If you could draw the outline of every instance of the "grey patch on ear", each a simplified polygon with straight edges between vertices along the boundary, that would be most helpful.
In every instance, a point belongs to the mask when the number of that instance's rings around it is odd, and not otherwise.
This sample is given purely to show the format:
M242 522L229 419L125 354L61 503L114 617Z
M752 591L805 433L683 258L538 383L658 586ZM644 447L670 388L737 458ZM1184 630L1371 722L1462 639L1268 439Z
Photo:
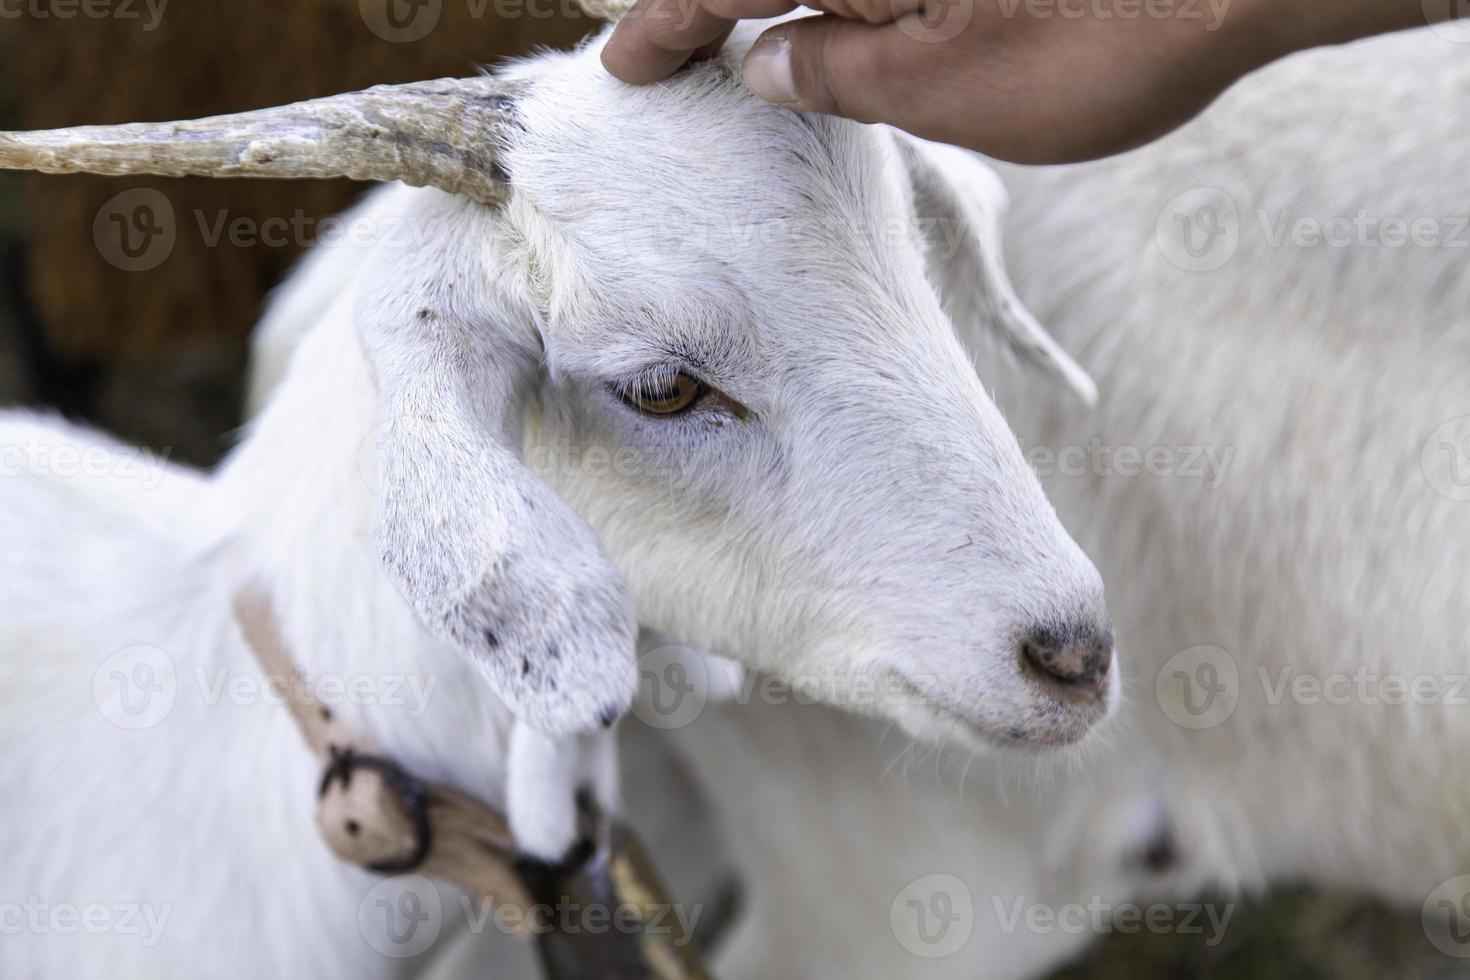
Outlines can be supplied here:
M551 735L599 728L611 704L621 714L637 691L633 660L635 627L623 578L601 548L589 526L549 489L540 484L505 447L487 439L476 448L465 441L466 427L441 414L432 418L404 417L382 427L378 448L382 495L376 539L386 567L427 626L473 655L500 697L534 728Z
M380 502L375 538L387 570L427 627L472 655L498 695L528 724L547 735L599 730L608 711L623 712L638 690L634 658L636 630L625 581L586 522L519 460L522 414L537 371L536 351L486 311L469 312L431 299L384 273L379 288L367 292L359 309L359 335L378 384L380 421L376 448ZM449 279L448 261L434 265ZM427 320L417 314L428 308L437 312Z
M909 173L916 216L929 247L931 274L951 317L959 327L985 324L994 327L1008 348L1024 360L1059 378L1089 408L1096 404L1098 393L1094 380L1053 339L1020 300L1004 268L1000 224L1007 203L1003 184L981 159L968 151L928 142L894 131L895 141Z

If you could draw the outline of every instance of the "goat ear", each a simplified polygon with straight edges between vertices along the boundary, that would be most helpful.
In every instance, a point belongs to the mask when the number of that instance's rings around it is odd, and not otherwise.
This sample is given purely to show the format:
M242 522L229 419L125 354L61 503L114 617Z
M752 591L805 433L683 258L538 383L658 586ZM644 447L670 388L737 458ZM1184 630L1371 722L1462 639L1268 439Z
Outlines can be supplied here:
M378 387L377 476L381 496L376 533L378 549L392 577L428 628L474 656L497 693L520 719L549 735L608 726L629 707L638 687L634 661L636 633L625 582L591 529L561 498L521 463L522 416L538 375L540 350L529 316L518 333L506 311L490 309L475 296L492 293L486 270L465 256L419 248L411 258L395 251L358 300L359 335ZM466 229L454 228L423 241L462 241ZM426 279L405 283L403 271Z
M953 147L931 143L894 131L900 154L909 174L915 211L927 245L930 275L951 318L959 329L988 328L995 330L1005 345L1026 361L1061 379L1088 407L1096 403L1097 389L1089 375L1062 349L1021 302L1005 272L1001 242L1002 219L1008 200L999 178L976 154Z

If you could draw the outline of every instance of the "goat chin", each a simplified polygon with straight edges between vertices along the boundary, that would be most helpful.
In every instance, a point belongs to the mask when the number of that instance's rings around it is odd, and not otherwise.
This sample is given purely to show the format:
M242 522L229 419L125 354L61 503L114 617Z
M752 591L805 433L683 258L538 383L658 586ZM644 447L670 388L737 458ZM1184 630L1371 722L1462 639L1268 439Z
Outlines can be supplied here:
M1470 802L1470 776L1453 763L1470 723L1455 703L1469 618L1456 565L1470 543L1465 509L1421 470L1421 451L1438 427L1468 414L1470 278L1450 238L1470 193L1470 171L1442 164L1470 156L1456 91L1470 85L1470 65L1455 46L1422 32L1296 57L1244 82L1199 121L1155 146L1097 165L1002 172L1014 202L1007 231L1012 275L1031 307L1095 371L1104 399L1091 416L1002 369L986 379L1041 470L1064 523L1103 571L1123 661L1123 705L1101 732L1048 758L915 745L885 726L823 708L762 702L739 687L667 736L700 775L727 830L748 890L745 916L715 968L725 978L1032 976L1081 948L1099 918L1061 916L1062 909L1106 910L1142 896L1187 899L1201 886L1250 887L1285 878L1347 884L1415 904L1470 863L1458 817ZM376 403L343 294L359 265L350 246L311 258L283 291L257 338L251 438L216 477L160 466L54 418L0 415L0 445L77 447L117 480L8 478L0 521L0 633L7 742L0 783L14 788L0 835L0 863L40 905L25 943L0 949L4 974L41 977L107 961L119 975L393 975L366 924L391 885L342 866L304 833L316 774L285 711L247 688L256 671L220 610L237 582L260 573L277 583L278 614L318 674L434 679L441 693L415 712L345 702L346 721L387 746L413 771L497 799L510 719L466 656L427 635L379 565L370 530L374 500L359 463ZM1356 213L1438 220L1445 247L1309 246L1292 227ZM1443 704L1301 703L1290 681L1363 673L1439 679ZM1234 711L1210 728L1180 723L1157 691L1204 648L1235 685ZM1212 269L1168 242L1178 201L1211 200L1230 254ZM185 680L145 726L115 697L110 678L139 668ZM57 930L53 908L102 904L144 932ZM419 899L441 905L434 932L465 922L458 895L430 888ZM1169 465L1142 472L1115 454L1159 448ZM227 841L229 859L211 867L176 855L218 854ZM363 213L390 203L396 189L370 198Z

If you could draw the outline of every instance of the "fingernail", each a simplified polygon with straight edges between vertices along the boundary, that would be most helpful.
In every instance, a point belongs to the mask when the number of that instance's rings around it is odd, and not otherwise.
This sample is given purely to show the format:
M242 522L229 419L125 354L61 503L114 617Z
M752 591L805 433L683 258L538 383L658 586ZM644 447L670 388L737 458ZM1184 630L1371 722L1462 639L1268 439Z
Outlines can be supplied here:
M765 100L779 105L790 106L798 104L800 100L796 91L792 67L790 39L785 33L764 35L751 49L743 62L742 73L745 84L752 93Z

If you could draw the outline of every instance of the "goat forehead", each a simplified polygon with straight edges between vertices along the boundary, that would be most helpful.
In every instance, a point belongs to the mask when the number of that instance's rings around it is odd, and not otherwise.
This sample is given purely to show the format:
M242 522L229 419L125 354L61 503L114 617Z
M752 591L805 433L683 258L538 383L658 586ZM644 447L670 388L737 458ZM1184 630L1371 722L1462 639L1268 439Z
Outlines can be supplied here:
M839 365L862 354L868 363L913 355L890 340L914 333L931 334L946 322L927 288L903 169L886 131L830 118L798 115L751 97L729 66L704 64L656 86L634 87L615 82L585 50L567 56L529 83L519 108L521 127L506 155L527 240L542 251L553 331L566 346L560 353L605 366L665 349L723 359L734 371L767 371L808 350L820 350L823 364Z
M563 57L527 86L517 112L521 127L504 157L515 189L549 218L585 239L595 235L628 238L631 248L650 235L683 242L687 252L702 261L735 253L780 252L802 247L812 228L865 230L881 212L891 209L892 150L884 133L841 120L795 114L752 97L728 65L704 64L657 85L633 87L612 80L587 50Z

